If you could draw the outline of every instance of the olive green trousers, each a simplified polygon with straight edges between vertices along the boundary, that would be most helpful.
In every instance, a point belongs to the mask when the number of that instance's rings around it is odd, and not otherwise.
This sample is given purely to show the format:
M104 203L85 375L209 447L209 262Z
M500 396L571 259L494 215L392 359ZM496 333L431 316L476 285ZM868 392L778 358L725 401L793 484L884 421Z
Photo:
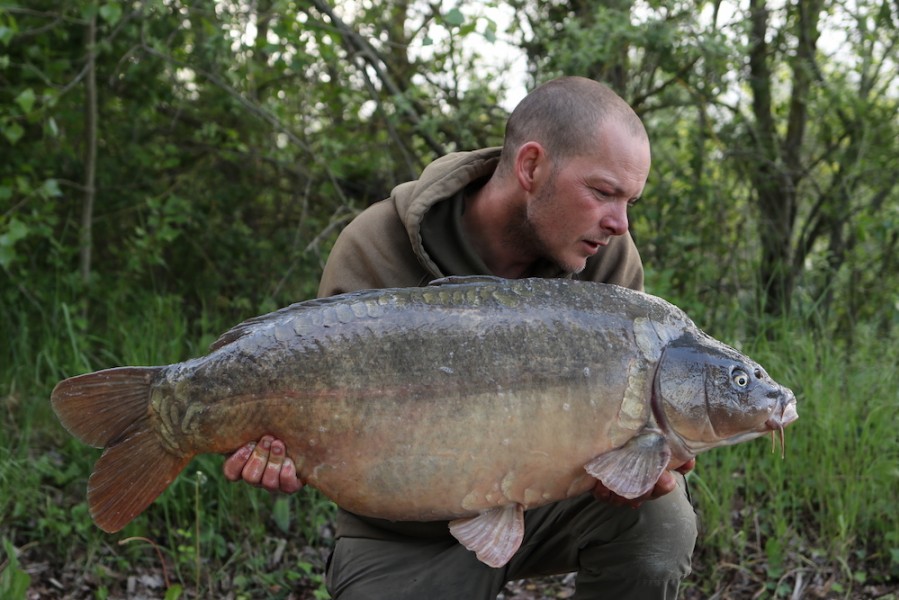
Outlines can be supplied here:
M678 489L663 497L645 503L637 509L610 505L587 494L525 512L525 541L510 563L499 569L489 568L448 534L445 523L405 524L366 519L341 511L338 517L337 540L327 568L327 588L335 600L494 600L507 581L577 571L575 599L651 600L676 598L681 581L690 571L691 558L697 534L697 520L683 478L678 474Z

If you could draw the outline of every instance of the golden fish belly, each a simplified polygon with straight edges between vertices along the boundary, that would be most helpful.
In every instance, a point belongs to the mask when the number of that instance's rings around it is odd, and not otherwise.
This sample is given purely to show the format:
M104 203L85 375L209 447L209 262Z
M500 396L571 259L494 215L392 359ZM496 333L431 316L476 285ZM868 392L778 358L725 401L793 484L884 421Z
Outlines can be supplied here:
M289 434L288 446L303 478L347 510L364 515L395 520L442 520L475 514L494 507L517 503L529 509L590 490L594 482L582 468L590 459L612 448L611 428L617 427L618 402L605 400L587 385L578 388L562 387L523 393L478 394L462 397L435 398L419 403L419 411L385 406L383 412L353 410L359 398L329 404L329 413L316 420L318 427L299 427ZM613 396L621 390L605 390Z

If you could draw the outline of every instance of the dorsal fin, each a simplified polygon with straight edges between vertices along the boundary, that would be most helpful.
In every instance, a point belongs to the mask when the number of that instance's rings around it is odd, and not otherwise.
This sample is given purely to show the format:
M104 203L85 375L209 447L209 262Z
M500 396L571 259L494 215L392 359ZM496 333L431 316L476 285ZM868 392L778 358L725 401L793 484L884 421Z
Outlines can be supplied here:
M396 290L399 288L386 288L384 289L371 289L355 291L326 298L319 298L298 302L275 311L248 319L226 331L209 347L210 352L221 348L236 341L247 334L253 329L268 323L273 323L287 316L307 310L324 307L330 304L344 303L352 299L374 294L381 294ZM437 279L430 282L428 286L436 286L481 283L500 283L508 280L499 277L484 275L475 275L473 276L453 276Z
M463 284L488 283L498 284L509 281L501 277L489 275L469 275L467 276L449 276L433 280L427 285L432 286L456 285Z

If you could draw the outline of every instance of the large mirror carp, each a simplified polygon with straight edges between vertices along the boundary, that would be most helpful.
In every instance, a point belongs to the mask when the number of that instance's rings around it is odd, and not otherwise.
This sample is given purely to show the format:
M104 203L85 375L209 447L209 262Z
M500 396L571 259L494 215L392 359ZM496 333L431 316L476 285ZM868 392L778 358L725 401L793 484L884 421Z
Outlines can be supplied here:
M298 303L245 322L225 333L205 356L166 366L115 368L65 379L52 392L52 406L65 428L84 443L105 449L88 483L88 498L92 519L106 532L118 531L150 505L198 453L228 453L268 433L283 440L301 478L350 512L383 519L418 521L449 520L451 532L486 564L500 567L512 557L522 540L524 510L587 492L599 480L622 497L635 498L649 491L672 460L686 460L705 450L779 432L798 417L793 392L773 381L759 364L700 331L682 310L659 298L613 285L558 279L449 278L429 287L373 290Z

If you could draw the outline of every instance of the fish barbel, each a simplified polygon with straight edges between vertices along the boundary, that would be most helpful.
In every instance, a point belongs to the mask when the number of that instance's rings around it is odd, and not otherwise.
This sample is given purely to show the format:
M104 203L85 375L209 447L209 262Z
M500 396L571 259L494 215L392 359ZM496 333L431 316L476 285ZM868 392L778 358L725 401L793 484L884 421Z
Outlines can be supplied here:
M618 495L634 499L650 491L672 459L687 460L706 450L779 431L797 418L796 398L753 361L700 331L681 310L660 298L613 285L558 279L505 280L481 277L444 279L429 287L371 290L304 302L248 320L222 335L205 356L166 366L115 368L65 379L52 392L52 406L65 428L82 442L105 449L88 483L88 500L93 520L107 532L118 531L149 506L198 453L228 453L268 433L284 441L301 479L347 510L364 516L407 521L449 520L452 534L489 566L504 566L521 544L524 510L584 493L599 480Z

